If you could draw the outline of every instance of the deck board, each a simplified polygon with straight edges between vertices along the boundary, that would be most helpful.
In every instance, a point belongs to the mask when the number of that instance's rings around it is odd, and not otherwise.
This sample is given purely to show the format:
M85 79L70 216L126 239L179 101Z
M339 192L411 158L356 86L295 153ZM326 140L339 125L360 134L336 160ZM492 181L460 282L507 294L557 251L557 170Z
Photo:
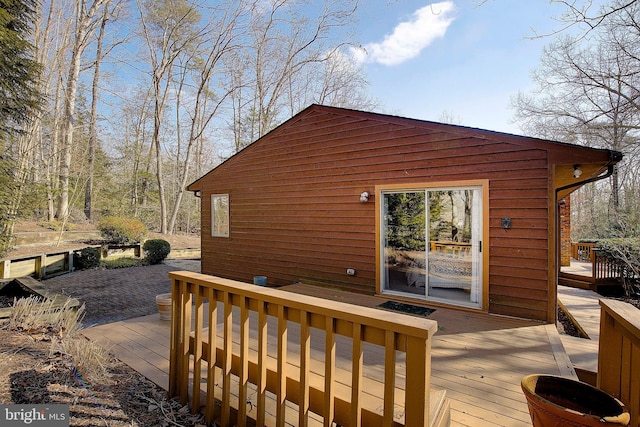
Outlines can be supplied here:
M548 334L548 328L540 323L478 313L439 308L429 318L438 321L439 331L434 337L432 345L432 388L445 390L451 402L451 426L530 426L531 422L525 398L520 388L520 378L532 373L562 374L561 368ZM169 322L160 321L158 314L89 328L83 332L87 337L103 344L124 362L165 389L168 385L169 351ZM351 294L342 291L305 285L287 289L306 294L366 306L375 307L386 300L379 297ZM350 365L337 363L339 368L350 369ZM312 338L312 357L316 357L314 342ZM349 348L339 346L339 351L351 352ZM373 368L374 376L383 374L382 369L378 372ZM293 329L289 332L291 337L297 334L297 330ZM403 369L398 374L405 375Z
M579 323L581 329L585 331L590 339L574 337L567 335L561 335L562 343L571 361L576 368L595 373L597 372L598 360L598 352L600 329L600 318L601 310L598 300L604 298L595 292L588 290L572 288L564 286L558 286L558 300L569 312L572 317Z

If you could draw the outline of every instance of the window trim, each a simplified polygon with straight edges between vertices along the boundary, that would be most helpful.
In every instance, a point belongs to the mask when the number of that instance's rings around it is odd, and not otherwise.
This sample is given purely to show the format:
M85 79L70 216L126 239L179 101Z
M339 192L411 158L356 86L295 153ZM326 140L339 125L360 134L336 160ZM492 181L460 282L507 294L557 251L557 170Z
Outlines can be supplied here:
M383 193L391 191L401 191L424 190L446 188L456 188L475 187L480 188L482 194L480 207L482 220L480 227L483 241L480 257L481 268L480 283L481 306L477 310L488 312L489 304L489 217L489 180L480 179L476 180L441 181L375 185L375 200L376 206L375 223L376 235L375 239L376 269L376 295L394 296L385 292L382 285L382 239L381 235L382 225L382 207ZM462 305L452 305L458 307L465 307ZM437 302L429 301L433 304L438 304ZM445 303L446 306L452 306Z
M229 194L211 194L211 237L223 237L228 238L230 235L230 201ZM226 200L226 206L222 207L224 214L224 218L226 218L226 227L225 224L216 226L216 211L221 208L216 208L216 202L219 200ZM221 232L217 232L215 231L221 228L225 229Z

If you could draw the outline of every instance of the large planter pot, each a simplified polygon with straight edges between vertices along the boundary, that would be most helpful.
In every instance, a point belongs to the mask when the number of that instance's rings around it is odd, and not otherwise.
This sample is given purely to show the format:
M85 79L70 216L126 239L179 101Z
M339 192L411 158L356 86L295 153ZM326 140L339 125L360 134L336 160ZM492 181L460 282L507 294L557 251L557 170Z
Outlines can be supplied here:
M171 293L163 293L165 294L160 294L156 296L156 300L160 316L160 320L171 320Z
M588 384L568 378L548 375L530 375L523 378L521 385L527 400L529 410L534 427L589 426L599 427L606 426L627 426L630 420L630 414L625 411L623 403L612 396Z

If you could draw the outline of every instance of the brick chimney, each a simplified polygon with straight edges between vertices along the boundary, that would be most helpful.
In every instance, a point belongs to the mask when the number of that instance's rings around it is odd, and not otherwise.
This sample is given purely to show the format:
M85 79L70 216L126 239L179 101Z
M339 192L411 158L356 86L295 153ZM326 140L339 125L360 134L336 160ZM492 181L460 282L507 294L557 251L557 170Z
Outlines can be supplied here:
M561 266L570 266L571 250L571 220L570 197L569 195L559 202L560 228L560 256Z

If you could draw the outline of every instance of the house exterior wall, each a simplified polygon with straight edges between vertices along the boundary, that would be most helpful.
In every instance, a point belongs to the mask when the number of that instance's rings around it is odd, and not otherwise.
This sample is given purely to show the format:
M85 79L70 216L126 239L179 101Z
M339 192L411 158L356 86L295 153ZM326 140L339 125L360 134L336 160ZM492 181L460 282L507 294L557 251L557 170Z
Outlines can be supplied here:
M543 320L549 319L550 257L554 256L549 210L550 176L547 151L539 147L513 143L497 134L493 140L488 132L476 134L471 130L458 133L450 126L362 113L336 114L333 110L318 108L297 116L203 177L198 185L202 199L202 272L250 282L255 275L268 276L268 285L284 285L307 279L320 280L375 292L376 279L375 185L435 183L471 180L489 180L489 236L484 237L484 248L489 250L487 310L491 313ZM229 238L211 237L211 194L229 194L231 231ZM363 191L373 194L368 203L361 203L358 198ZM512 227L506 230L501 227L502 217L512 218ZM346 275L347 268L355 269L355 276Z

